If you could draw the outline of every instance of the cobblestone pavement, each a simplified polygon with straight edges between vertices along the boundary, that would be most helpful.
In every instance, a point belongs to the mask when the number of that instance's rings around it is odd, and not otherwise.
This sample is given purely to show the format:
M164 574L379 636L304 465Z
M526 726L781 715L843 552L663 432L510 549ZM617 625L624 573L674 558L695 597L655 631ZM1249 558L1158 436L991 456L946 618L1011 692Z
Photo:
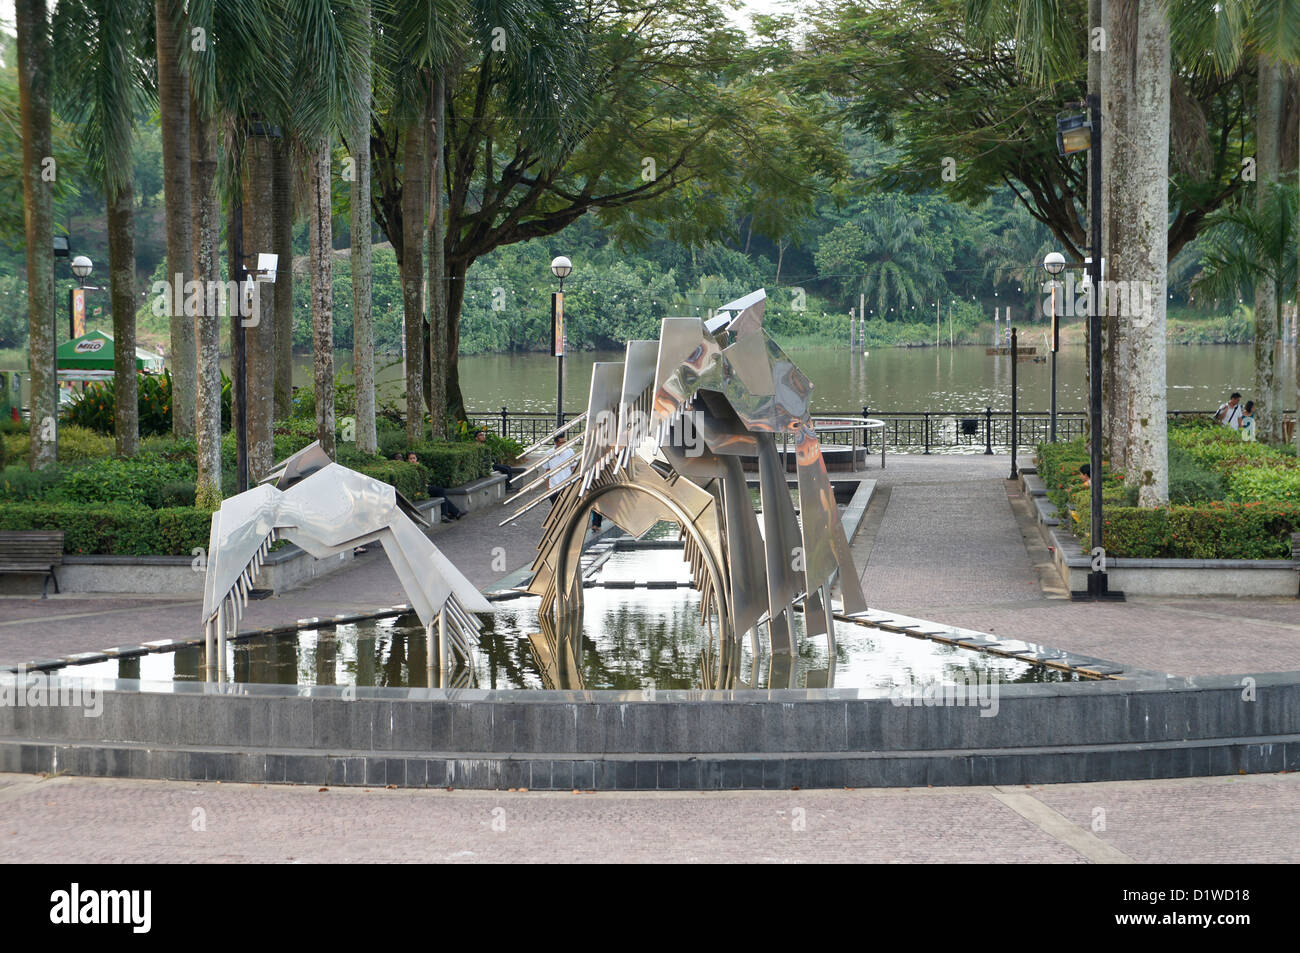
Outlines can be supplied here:
M936 621L978 629L1155 670L1187 675L1300 669L1300 602L1293 599L1135 599L1120 605L1070 603L1034 525L1030 508L1009 477L1010 459L1005 455L900 455L888 456L885 470L874 465L865 475L877 481L876 494L853 547L869 605ZM158 639L198 634L199 599L189 597L70 595L43 600L0 596L0 664ZM285 625L306 617L379 610L407 600L383 553L372 549L350 567L283 595L249 604L244 626ZM532 560L544 513L541 506L507 528L498 527L504 508L495 505L444 527L433 537L436 544L474 582L483 587Z
M701 793L529 793L298 787L0 775L0 862L548 862L1052 862L1075 863L1300 862L1300 774L1017 787Z

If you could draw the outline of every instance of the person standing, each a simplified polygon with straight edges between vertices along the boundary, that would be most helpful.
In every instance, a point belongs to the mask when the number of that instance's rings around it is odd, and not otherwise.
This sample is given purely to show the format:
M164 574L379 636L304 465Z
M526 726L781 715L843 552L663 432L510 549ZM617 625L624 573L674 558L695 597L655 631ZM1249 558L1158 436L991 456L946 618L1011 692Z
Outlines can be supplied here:
M1247 401L1239 425L1239 429L1241 433L1241 439L1245 442L1254 442L1256 439L1256 423L1254 413L1254 401Z
M1242 410L1240 406L1241 396L1239 392L1233 392L1229 400L1218 409L1214 416L1214 420L1224 426L1235 430L1239 428L1242 415Z

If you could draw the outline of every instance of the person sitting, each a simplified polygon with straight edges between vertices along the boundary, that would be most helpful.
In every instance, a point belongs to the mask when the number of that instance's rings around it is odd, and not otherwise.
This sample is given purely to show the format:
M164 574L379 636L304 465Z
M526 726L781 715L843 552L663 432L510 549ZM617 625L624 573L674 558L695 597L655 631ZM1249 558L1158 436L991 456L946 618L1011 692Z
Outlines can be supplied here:
M1256 439L1256 422L1254 414L1254 401L1247 401L1238 428L1241 434L1242 440L1246 442L1254 442Z
M1091 488L1091 470L1090 463L1086 463L1080 466L1079 471L1083 478L1083 484L1085 488Z
M524 468L511 467L495 456L491 467L493 471L506 475L507 479L505 487L508 492L512 490L511 480L514 474L522 472ZM487 444L487 428L479 427L475 433L475 442L481 445Z
M443 510L442 523L449 523L455 520L459 520L464 514L449 498L447 489L430 482L427 488L427 492L432 497L443 497ZM412 451L407 454L407 462L418 465L419 461L417 455Z

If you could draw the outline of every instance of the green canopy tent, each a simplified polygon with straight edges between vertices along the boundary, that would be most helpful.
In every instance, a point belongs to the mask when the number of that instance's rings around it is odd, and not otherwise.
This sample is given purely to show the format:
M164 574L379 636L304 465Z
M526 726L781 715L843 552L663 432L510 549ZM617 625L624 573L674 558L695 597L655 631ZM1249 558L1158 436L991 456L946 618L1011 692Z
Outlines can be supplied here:
M112 336L104 331L93 330L80 337L63 343L57 347L57 368L59 381L95 381L111 379L114 372L115 347ZM136 370L148 373L161 373L165 361L162 356L136 348Z

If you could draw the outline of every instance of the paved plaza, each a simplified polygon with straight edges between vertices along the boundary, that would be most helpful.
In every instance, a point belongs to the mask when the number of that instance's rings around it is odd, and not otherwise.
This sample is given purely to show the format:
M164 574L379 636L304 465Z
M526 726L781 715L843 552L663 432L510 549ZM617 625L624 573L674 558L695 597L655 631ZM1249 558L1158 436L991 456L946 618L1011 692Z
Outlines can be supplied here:
M1041 861L1074 863L1300 861L1300 774L1019 787L675 793L559 793L329 788L0 775L0 859L8 861L431 861L462 862L558 861L759 862L844 861ZM1300 669L1300 604L1293 600L1141 599L1117 606L1069 602L1003 456L898 456L865 474L878 485L853 549L869 605L1180 675ZM0 597L0 663L197 633L198 598L66 595L47 599ZM246 627L281 625L306 617L381 609L407 601L383 554L372 550L348 568L284 595L249 604ZM498 506L440 528L434 542L476 585L487 586L531 560L542 518L538 511L502 530Z
M332 862L660 862L664 863L925 862L1174 863L1300 862L1300 774L1009 787L678 793L557 793L331 788L0 775L0 860L8 862Z

